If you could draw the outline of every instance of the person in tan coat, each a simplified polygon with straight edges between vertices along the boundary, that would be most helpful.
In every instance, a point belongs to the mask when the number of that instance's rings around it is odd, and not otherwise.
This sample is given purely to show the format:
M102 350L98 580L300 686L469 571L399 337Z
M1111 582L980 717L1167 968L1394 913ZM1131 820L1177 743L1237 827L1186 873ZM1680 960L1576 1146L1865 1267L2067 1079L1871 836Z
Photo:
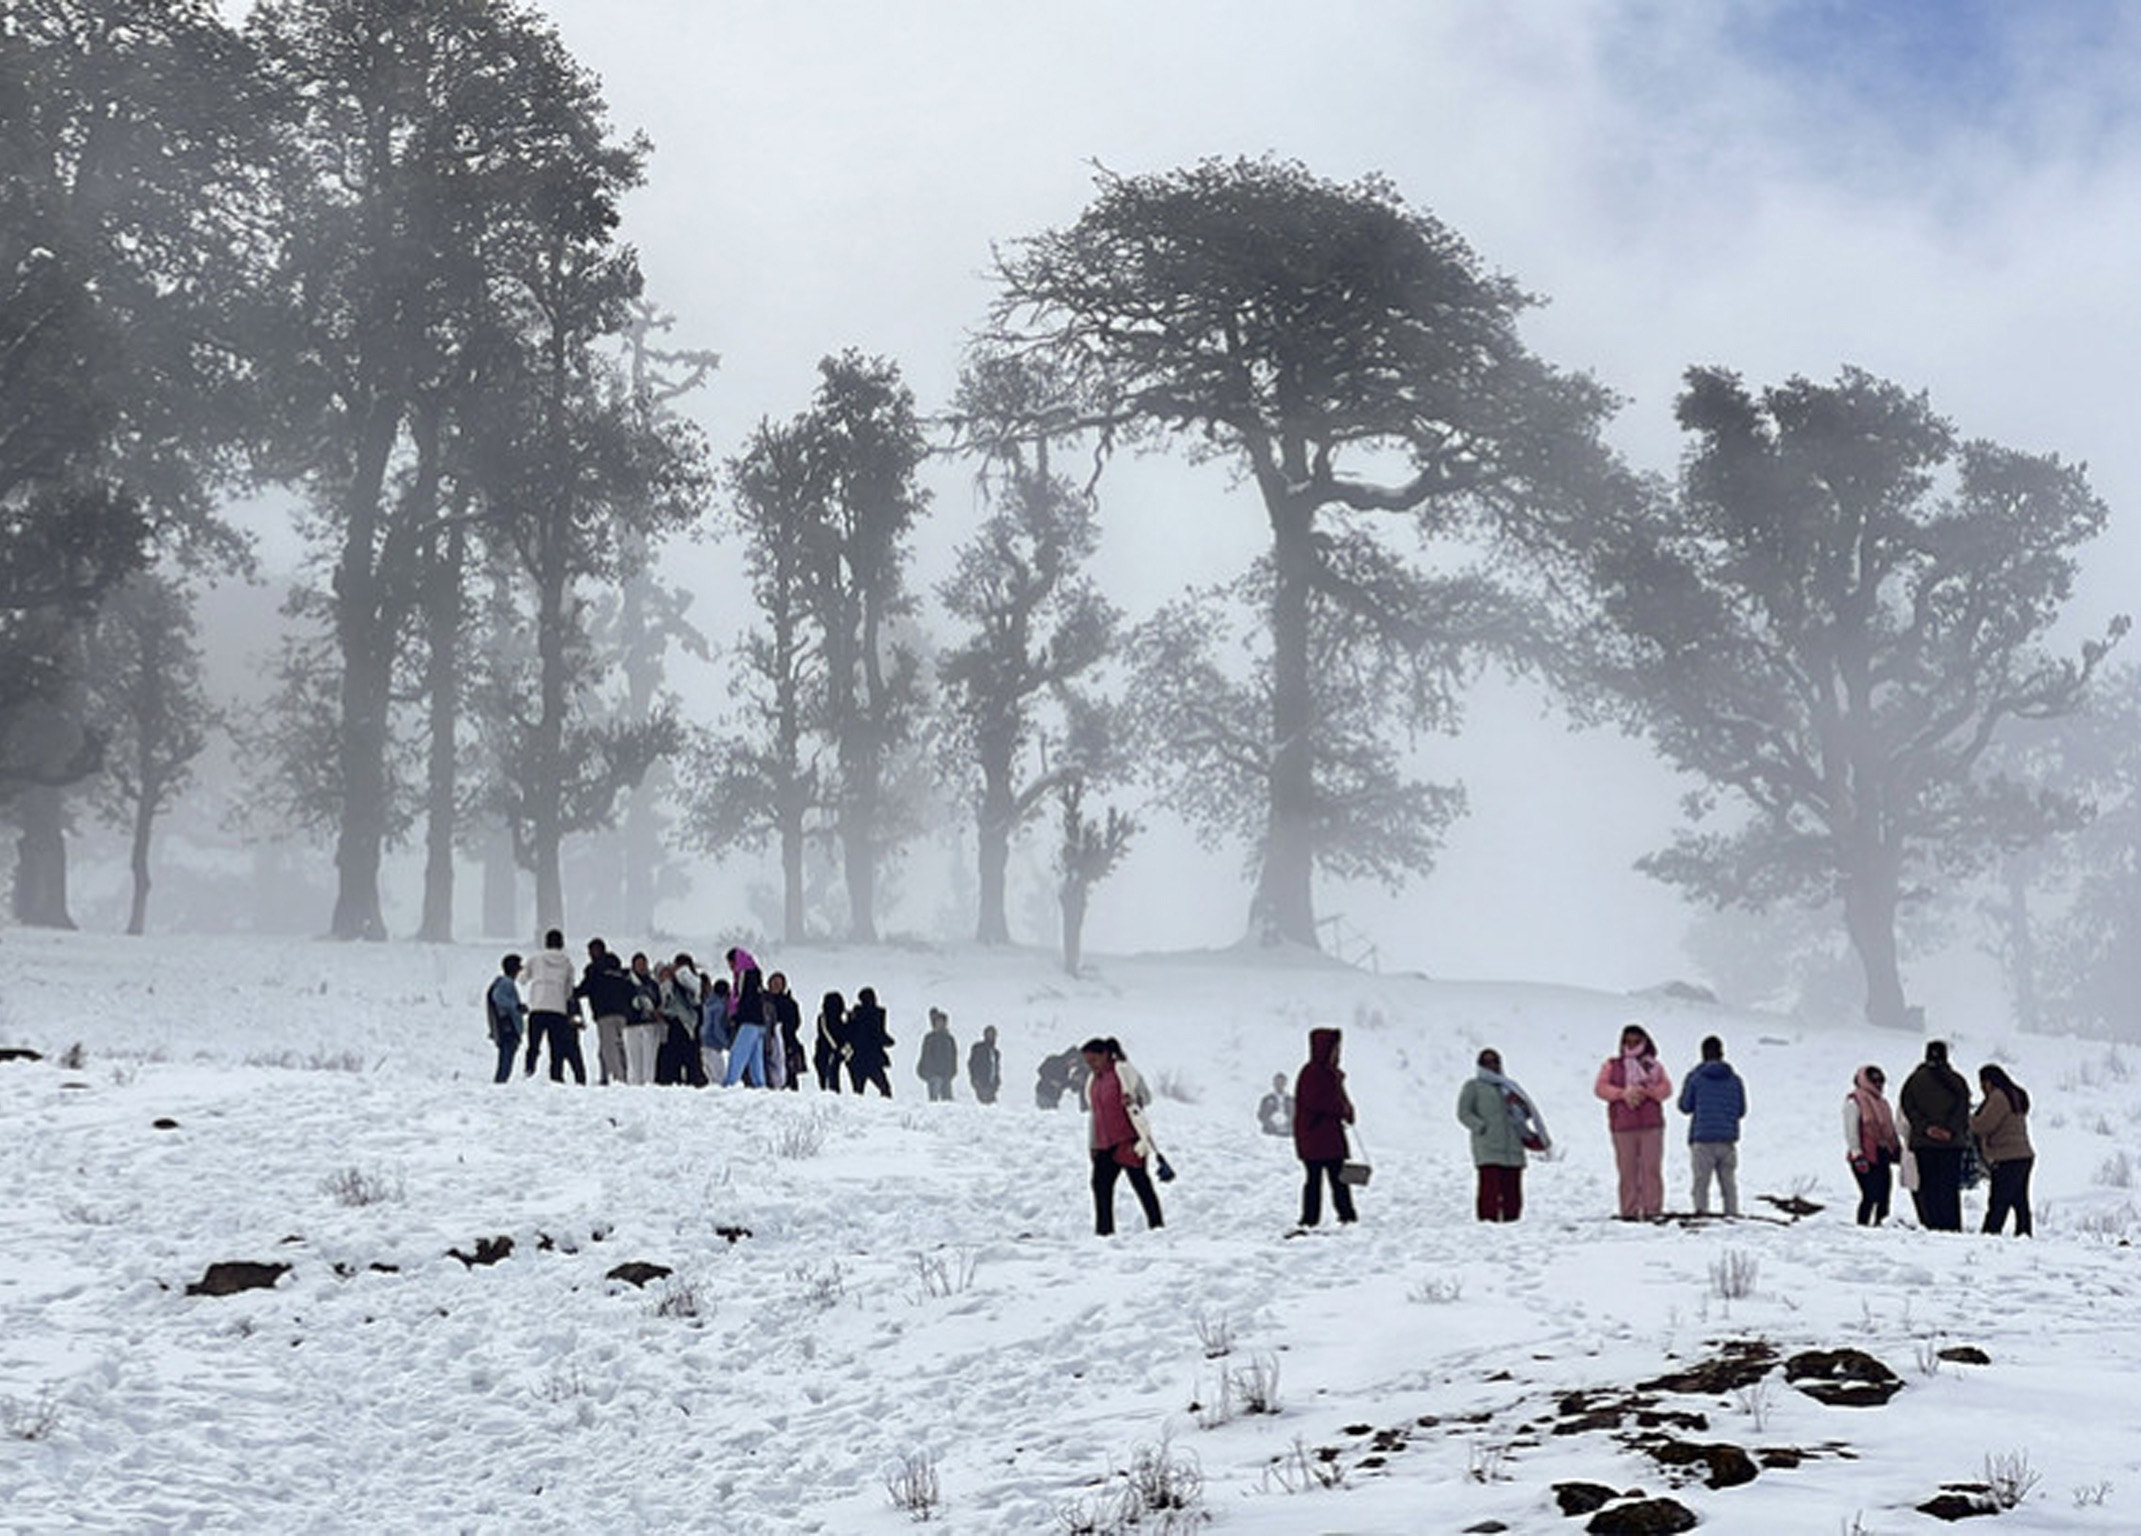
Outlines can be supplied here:
M2029 1186L2035 1158L2027 1127L2030 1098L1997 1064L1982 1065L1978 1076L1982 1099L1970 1118L1970 1129L1977 1139L1989 1176L1988 1207L1982 1230L1990 1235L2002 1232L2008 1213L2013 1212L2016 1236L2032 1235Z

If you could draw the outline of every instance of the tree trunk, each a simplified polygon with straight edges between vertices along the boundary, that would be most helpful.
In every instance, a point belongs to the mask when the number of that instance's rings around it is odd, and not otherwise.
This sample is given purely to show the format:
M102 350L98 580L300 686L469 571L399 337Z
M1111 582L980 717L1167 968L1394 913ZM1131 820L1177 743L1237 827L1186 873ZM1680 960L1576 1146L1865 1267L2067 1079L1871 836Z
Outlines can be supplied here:
M1862 966L1867 988L1865 1009L1868 1022L1883 1029L1908 1030L1916 1027L1918 1016L1907 1004L1901 980L1895 927L1898 898L1895 877L1884 868L1859 870L1848 882L1844 893L1845 921L1850 940Z
M874 830L866 824L844 826L842 838L844 878L850 906L850 939L855 943L873 944L878 938L874 918L876 860L872 834Z
M500 823L490 828L484 839L482 859L482 927L487 937L513 938L521 935L518 904L517 867L514 857L510 830Z
M984 786L977 815L978 941L985 945L1006 945L1010 943L1006 903L1007 870L1012 827L1016 815L1015 802L1009 782L1008 766L986 761L982 764Z
M2044 1033L2044 1019L2037 975L2038 959L2027 875L2021 858L2008 858L2004 873L2008 902L2004 916L2008 930L2008 962L2018 1026L2025 1033Z
M24 926L70 930L76 927L68 912L64 791L55 787L41 785L24 788L16 797L17 817L20 827L12 904L16 921Z
M1310 675L1310 581L1314 557L1311 541L1313 511L1287 503L1271 508L1275 581L1272 608L1272 734L1267 835L1250 915L1251 935L1264 944L1289 942L1317 948L1312 886L1315 856L1314 812L1313 693Z
M1077 976L1082 962L1082 930L1086 916L1089 894L1088 886L1082 880L1066 879L1059 894L1062 917L1062 961L1067 974Z
M156 805L161 797L161 789L145 780L134 808L130 853L132 890L127 934L137 937L145 933L146 912L151 884L150 858Z
M344 647L341 693L341 718L338 745L344 798L335 857L338 891L330 935L336 939L378 941L386 938L379 881L388 816L390 791L386 765L391 674L390 647L375 645L368 640Z
M807 935L804 883L805 841L802 812L798 809L782 814L779 834L780 854L783 876L783 912L784 942L793 945L804 943Z
M458 818L457 739L461 682L460 639L463 617L462 570L466 545L458 524L445 537L444 548L436 551L426 593L428 741L426 811L426 861L422 912L417 937L422 942L447 943L452 941L455 876L455 842Z
M566 707L565 581L561 576L543 581L537 618L540 712L531 746L527 800L532 871L535 882L537 932L565 924L561 861L562 826L563 730Z
M383 940L386 936L379 887L390 794L386 762L394 637L376 550L386 467L400 427L400 407L374 401L361 433L355 470L344 498L344 545L334 578L336 638L342 663L337 752L343 798L335 858L339 886L330 932L337 939Z

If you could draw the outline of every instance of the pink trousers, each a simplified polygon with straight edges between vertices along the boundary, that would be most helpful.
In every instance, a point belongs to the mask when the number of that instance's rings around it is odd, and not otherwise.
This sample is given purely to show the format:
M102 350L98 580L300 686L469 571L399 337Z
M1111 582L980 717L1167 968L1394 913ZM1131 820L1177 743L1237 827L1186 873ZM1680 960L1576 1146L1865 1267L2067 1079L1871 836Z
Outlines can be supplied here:
M1664 1130L1663 1126L1655 1128L1612 1132L1619 1179L1619 1214L1623 1217L1652 1217L1662 1214L1664 1205L1663 1160Z

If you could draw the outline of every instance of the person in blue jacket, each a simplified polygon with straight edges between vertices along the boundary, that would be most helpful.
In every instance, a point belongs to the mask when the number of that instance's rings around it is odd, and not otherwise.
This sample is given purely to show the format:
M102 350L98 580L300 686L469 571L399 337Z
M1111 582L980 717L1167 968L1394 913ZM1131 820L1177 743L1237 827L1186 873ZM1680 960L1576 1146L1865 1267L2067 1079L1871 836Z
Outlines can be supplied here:
M1725 1217L1740 1215L1736 1177L1738 1140L1747 1105L1744 1084L1724 1058L1723 1042L1713 1034L1701 1042L1702 1061L1686 1075L1678 1100L1679 1111L1690 1116L1690 1157L1693 1211L1697 1215L1708 1215L1709 1184L1714 1173L1720 1187Z
M495 1084L509 1083L521 1040L526 1031L527 1010L516 981L523 962L517 952L503 956L499 975L493 978L486 995L486 1009L489 1025L489 1036L498 1052Z

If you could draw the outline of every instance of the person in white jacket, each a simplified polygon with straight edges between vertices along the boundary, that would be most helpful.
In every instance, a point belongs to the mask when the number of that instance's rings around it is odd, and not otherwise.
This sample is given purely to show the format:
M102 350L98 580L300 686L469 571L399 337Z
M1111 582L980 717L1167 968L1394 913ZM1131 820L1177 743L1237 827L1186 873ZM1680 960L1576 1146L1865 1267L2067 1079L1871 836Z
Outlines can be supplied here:
M545 933L543 945L527 962L524 974L531 1022L526 1072L532 1076L540 1044L548 1038L551 1054L550 1079L562 1083L565 1066L569 1066L577 1082L584 1086L587 1079L572 1011L575 970L565 951L562 931L554 928Z

